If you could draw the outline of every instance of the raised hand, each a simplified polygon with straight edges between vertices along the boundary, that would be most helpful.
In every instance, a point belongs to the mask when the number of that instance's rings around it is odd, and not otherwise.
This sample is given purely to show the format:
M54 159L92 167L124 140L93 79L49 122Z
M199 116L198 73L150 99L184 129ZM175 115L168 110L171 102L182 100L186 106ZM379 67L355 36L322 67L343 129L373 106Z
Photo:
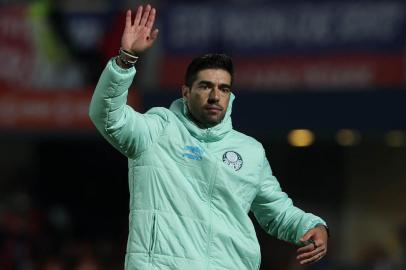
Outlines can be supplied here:
M143 6L139 6L136 13L134 21L132 21L132 17L131 10L128 10L126 14L126 19L125 28L122 36L121 43L121 47L125 50L134 54L140 53L151 47L156 39L158 34L158 29L152 30L155 20L156 13L156 9L151 7L150 5L147 5L144 10Z

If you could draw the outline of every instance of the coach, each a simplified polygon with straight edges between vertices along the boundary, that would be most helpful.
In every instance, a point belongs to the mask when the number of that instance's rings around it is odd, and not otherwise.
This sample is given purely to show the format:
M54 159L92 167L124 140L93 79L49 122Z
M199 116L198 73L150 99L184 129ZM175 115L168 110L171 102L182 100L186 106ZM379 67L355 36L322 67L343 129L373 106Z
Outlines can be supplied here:
M237 131L232 128L231 113L234 96L232 92L233 66L230 58L222 54L210 54L194 59L187 69L181 98L173 102L170 108L153 108L144 114L138 113L126 104L128 91L136 72L134 67L140 53L151 47L158 35L158 29L153 30L156 10L149 5L139 7L134 18L128 10L119 55L110 60L102 74L91 101L90 116L96 127L109 142L128 158L130 199L129 232L125 265L126 270L164 269L173 270L255 270L260 268L260 249L254 228L248 214L251 210L263 229L272 236L298 245L298 261L303 264L319 261L327 252L327 225L321 218L298 209L281 189L277 180L273 175L262 145L254 139ZM115 169L105 165L106 170Z

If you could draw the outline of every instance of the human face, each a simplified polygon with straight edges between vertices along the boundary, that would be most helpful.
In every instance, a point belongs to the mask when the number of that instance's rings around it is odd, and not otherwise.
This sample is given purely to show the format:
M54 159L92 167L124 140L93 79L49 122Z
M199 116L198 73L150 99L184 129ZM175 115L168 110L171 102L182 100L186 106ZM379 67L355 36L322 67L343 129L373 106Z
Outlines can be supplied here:
M187 104L190 115L195 122L201 127L205 128L214 126L221 122L225 115L229 102L231 91L231 75L226 71L222 69L205 69L198 72L196 80L193 83L191 87L185 86L182 87L182 94Z

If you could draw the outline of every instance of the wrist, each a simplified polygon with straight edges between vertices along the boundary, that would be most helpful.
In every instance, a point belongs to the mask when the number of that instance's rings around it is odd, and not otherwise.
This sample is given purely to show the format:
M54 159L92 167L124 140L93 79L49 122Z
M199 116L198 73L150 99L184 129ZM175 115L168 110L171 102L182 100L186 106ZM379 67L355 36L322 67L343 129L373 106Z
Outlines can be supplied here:
M326 231L328 237L330 237L330 232L328 226L324 224L320 223L318 224L317 225L316 223L315 228L318 227L323 227Z
M133 65L127 64L123 62L119 56L118 55L115 59L116 64L121 68L124 69L131 69L129 68L133 67Z
M137 62L139 57L133 53L122 48L119 49L119 54L117 58L117 63L120 67L127 68L127 69L132 67L135 66L136 62Z

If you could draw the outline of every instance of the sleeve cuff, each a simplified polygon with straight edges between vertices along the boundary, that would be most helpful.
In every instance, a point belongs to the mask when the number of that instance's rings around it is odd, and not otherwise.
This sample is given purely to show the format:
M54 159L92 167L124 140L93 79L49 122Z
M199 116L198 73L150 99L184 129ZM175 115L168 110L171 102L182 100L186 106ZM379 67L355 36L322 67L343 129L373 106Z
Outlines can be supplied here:
M111 65L114 70L120 74L124 75L131 74L131 75L136 72L135 67L130 67L132 68L125 69L121 67L116 63L116 58L118 57L114 57L110 59Z
M104 82L105 86L104 88L107 89L106 94L108 97L113 98L121 95L128 90L132 83L135 75L136 71L134 67L128 69L124 69L118 66L116 62L115 57L114 57L109 60L106 66L105 70L103 71L102 78L102 82Z

